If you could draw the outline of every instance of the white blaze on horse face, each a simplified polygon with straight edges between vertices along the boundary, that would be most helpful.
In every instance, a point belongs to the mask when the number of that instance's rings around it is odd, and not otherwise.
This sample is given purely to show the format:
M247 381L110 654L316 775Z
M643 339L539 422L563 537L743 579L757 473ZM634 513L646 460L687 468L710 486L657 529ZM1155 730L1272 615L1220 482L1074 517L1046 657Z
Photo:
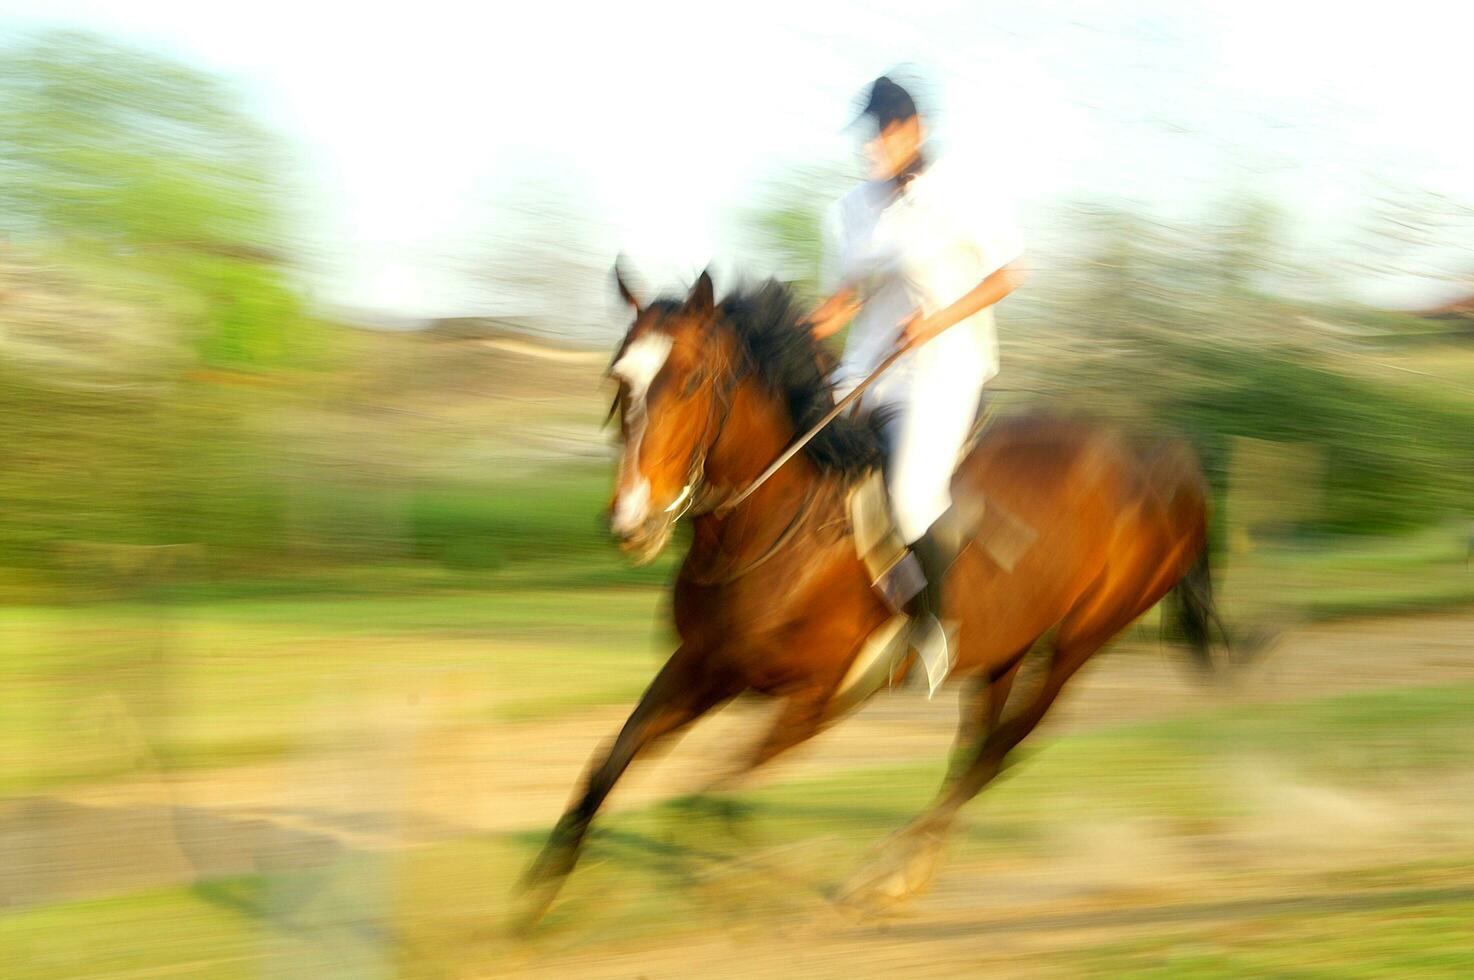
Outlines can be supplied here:
M673 342L669 334L651 333L633 342L610 370L627 385L626 412L627 430L625 452L621 461L612 527L617 534L633 533L644 524L648 516L651 502L651 484L639 468L640 444L647 424L647 399L650 386L668 358Z
M661 333L650 333L633 342L610 370L628 384L632 401L638 399L643 410L643 402L649 387L669 356L674 341L670 335Z

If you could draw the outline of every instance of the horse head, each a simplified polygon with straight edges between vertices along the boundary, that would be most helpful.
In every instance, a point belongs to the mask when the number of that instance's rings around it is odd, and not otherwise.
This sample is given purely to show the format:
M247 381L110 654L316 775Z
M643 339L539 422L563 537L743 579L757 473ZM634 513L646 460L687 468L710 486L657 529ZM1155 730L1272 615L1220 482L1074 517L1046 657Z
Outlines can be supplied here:
M675 521L691 506L700 490L706 457L721 428L720 410L725 397L716 380L730 376L731 344L714 326L719 316L710 276L703 272L684 301L660 300L647 305L638 300L616 266L615 277L620 295L633 311L634 319L615 356L608 374L619 385L612 412L618 416L622 451L609 512L611 532L636 565L652 561L669 541Z

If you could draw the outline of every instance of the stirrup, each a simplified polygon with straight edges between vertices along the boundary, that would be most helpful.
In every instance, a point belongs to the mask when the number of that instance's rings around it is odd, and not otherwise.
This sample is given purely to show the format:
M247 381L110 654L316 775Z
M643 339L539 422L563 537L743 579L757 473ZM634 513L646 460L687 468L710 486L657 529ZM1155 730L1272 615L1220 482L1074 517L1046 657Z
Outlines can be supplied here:
M957 639L955 625L946 625L930 612L912 618L910 645L915 651L925 673L928 699L932 699L949 675L954 664Z

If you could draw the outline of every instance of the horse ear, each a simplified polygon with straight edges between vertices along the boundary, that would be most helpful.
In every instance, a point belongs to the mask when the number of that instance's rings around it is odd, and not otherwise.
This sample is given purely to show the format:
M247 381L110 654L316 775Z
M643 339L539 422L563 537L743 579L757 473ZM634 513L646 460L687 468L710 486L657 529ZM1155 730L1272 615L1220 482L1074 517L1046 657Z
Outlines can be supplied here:
M686 302L686 308L690 311L697 313L704 314L712 312L715 306L713 282L708 271L703 271L693 287Z
M638 317L644 306L635 295L626 282L622 267L622 259L616 259L613 271L616 286L621 297L632 309Z

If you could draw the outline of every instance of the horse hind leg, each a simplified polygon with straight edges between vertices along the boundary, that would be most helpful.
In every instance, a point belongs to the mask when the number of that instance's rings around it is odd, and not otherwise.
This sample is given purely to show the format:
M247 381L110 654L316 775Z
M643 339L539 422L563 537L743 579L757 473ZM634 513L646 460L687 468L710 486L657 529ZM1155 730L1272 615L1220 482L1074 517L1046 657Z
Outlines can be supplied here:
M959 722L950 764L944 785L951 785L964 774L977 747L998 725L1014 682L1025 658L1032 648L1031 644L1017 653L1001 666L989 672L969 678L959 706Z
M1120 630L1120 626L1086 632L1071 626L1069 617L1061 625L1042 685L1011 715L984 726L965 762L955 761L937 801L924 814L880 845L880 854L844 885L838 893L839 904L855 909L868 909L899 904L916 896L929 885L939 864L946 838L961 807L977 795L1002 770L1005 757L1038 725L1070 677ZM1005 696L1016 675L1021 658L1006 673L1001 693ZM1002 710L1001 700L989 704L987 711Z
M969 761L937 803L922 819L923 823L942 831L949 827L957 812L999 774L1007 756L1041 721L1070 677L1114 635L1114 631L1103 636L1092 636L1073 643L1056 645L1042 684L1021 706L1017 712L999 721L976 745Z
M582 793L561 817L539 855L518 886L524 897L518 923L523 929L536 923L555 899L563 883L576 864L584 839L595 815L626 769L657 741L673 735L736 693L702 676L692 667L695 658L682 649L661 670L625 723L612 745L587 772Z

